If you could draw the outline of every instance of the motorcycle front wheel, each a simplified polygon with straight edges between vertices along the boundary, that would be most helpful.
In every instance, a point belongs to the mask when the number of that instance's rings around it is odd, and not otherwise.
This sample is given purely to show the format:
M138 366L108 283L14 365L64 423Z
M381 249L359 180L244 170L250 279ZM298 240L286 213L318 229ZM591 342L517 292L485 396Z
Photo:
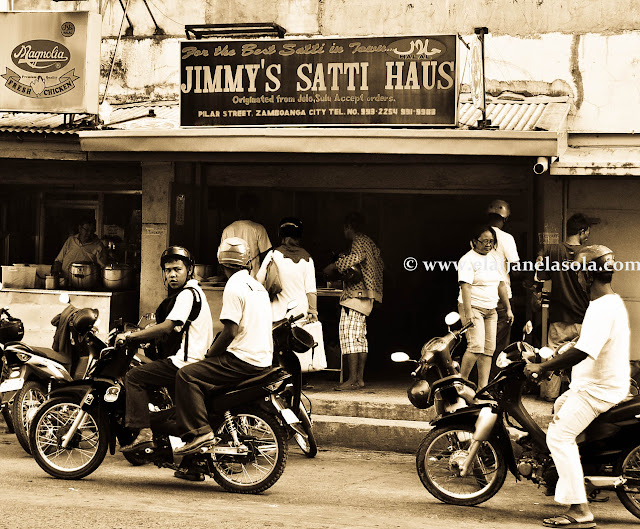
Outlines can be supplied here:
M46 388L41 382L30 380L25 382L23 386L15 395L12 406L12 416L16 436L21 446L27 453L31 453L29 442L29 426L38 408L46 399Z
M216 482L227 491L241 493L261 493L275 484L282 474L286 465L287 455L287 434L283 427L273 415L261 410L253 410L234 414L230 418L238 433L239 440L248 448L248 453L244 455L217 455L213 465L213 476ZM216 432L216 436L221 438L220 446L230 443L231 435L227 425L224 421Z
M63 437L69 430L81 410L80 405L63 397L49 400L39 408L32 422L29 433L33 457L41 468L54 477L64 479L80 479L94 472L104 460L108 446L107 430L97 412L87 412L66 448L61 447Z
M297 432L294 433L294 439L306 457L312 458L316 456L318 451L317 443L313 432L311 419L303 403L300 401L300 408L298 417L299 417L301 425L306 435L303 435Z
M624 453L620 459L616 467L615 474L621 476L627 480L624 485L616 489L617 495L621 502L628 511L636 517L640 519L640 445Z
M416 457L417 472L423 485L434 497L446 503L461 506L472 506L487 501L499 491L505 480L507 469L503 454L491 439L483 442L473 462L470 472L464 477L460 475L460 470L468 455L474 429L472 425L448 425L429 432L420 445Z

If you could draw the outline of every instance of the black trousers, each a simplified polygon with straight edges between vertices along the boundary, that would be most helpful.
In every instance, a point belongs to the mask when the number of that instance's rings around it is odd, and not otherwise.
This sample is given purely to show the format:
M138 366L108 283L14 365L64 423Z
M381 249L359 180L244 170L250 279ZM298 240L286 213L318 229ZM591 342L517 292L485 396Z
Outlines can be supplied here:
M239 359L233 354L228 351L220 354L186 366L180 369L176 376L176 409L177 425L183 440L188 442L193 438L211 431L206 405L207 394L221 386L232 385L246 379L257 376L269 368L256 367Z
M147 389L165 387L172 391L175 385L176 374L179 370L170 359L163 359L130 369L125 378L126 404L126 410L125 425L133 429L150 428L149 400Z

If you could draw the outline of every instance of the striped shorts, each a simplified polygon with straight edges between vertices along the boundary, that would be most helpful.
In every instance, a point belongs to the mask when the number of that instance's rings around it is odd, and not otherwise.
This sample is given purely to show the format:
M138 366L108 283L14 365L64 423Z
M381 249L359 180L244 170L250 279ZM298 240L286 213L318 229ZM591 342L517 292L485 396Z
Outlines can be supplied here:
M343 355L359 353L368 353L368 347L366 323L366 316L358 311L344 307L342 307L339 325L339 339L341 351Z

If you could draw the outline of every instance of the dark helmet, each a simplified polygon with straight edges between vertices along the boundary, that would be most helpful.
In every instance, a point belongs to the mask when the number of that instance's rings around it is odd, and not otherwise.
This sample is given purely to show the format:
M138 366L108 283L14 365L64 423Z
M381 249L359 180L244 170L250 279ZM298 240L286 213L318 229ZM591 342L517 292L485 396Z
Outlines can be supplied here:
M412 385L407 391L408 397L410 401L416 408L421 409L425 409L429 407L429 399L430 387L429 383L425 380L416 380Z
M99 313L98 309L85 308L81 308L72 317L70 324L73 330L81 337L91 330L98 319Z
M176 260L182 260L185 264L187 268L190 272L193 271L194 266L194 262L190 253L187 249L181 246L170 246L162 253L160 261L161 267L164 270L165 263L169 261Z
M280 221L279 230L279 234L281 238L287 237L291 237L295 239L299 239L302 237L303 229L303 225L302 220L295 217L285 217Z

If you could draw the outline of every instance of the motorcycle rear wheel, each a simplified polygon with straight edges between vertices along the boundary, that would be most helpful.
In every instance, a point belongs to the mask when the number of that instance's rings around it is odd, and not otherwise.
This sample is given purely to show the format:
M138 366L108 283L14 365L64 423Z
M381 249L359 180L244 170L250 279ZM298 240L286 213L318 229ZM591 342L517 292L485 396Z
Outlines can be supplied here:
M12 415L15 433L20 444L27 453L31 454L29 442L29 426L38 408L46 399L46 388L41 382L30 380L25 382L23 386L16 394L13 400L12 407Z
M49 400L39 408L32 422L30 430L30 441L34 458L40 467L54 477L64 479L80 479L94 472L100 465L104 459L108 448L108 440L107 429L96 412L88 412L66 449L61 447L61 439L81 410L80 405L63 397Z
M474 429L472 425L458 425L454 424L431 430L421 443L416 455L416 468L421 481L427 490L436 498L446 503L461 506L472 506L485 502L497 493L505 481L507 468L504 457L500 449L494 445L491 439L482 443L473 464L472 471L465 477L459 476L459 468L467 456Z
M617 495L621 502L628 511L636 517L640 519L640 444L622 455L616 466L615 474L627 479L627 482L622 486L616 489Z
M216 482L227 491L241 493L261 493L275 484L284 471L288 454L287 434L284 428L274 416L262 410L251 410L238 413L232 415L232 420L237 430L240 441L246 445L249 450L248 456L218 456L213 463L213 476ZM215 434L224 440L232 438L224 421Z
M306 435L304 436L297 432L294 433L294 439L306 457L311 458L316 457L318 450L317 444L312 427L312 423L304 404L300 402L299 418L303 429Z

